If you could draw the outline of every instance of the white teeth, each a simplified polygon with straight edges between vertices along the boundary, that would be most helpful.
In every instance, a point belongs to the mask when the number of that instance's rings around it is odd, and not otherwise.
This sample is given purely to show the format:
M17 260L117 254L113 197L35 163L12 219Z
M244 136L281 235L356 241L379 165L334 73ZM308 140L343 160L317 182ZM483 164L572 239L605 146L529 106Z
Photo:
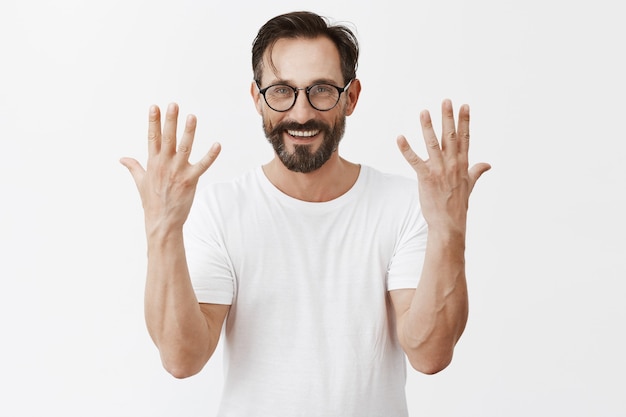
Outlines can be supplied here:
M302 131L292 130L288 130L288 134L292 136L299 137L311 137L317 135L319 132L319 130L313 131Z

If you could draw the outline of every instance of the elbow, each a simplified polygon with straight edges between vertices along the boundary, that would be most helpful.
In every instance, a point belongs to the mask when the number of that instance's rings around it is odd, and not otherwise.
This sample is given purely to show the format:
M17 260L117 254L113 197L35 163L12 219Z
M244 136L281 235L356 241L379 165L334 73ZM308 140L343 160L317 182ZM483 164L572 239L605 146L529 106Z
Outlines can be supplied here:
M196 367L192 367L188 365L180 364L172 364L163 362L163 366L166 371L176 379L183 379L188 378L195 375L200 372L201 368L197 369Z
M448 367L452 361L456 344L459 339L460 335L453 335L448 333L424 339L401 339L401 344L406 354L407 358L413 369L421 373L428 375L436 374L442 371Z
M172 357L172 356L167 357L162 355L161 360L163 368L176 379L184 379L198 374L203 368L205 362L199 361L191 361L189 355L185 355Z
M196 374L197 373L188 372L184 370L174 369L173 370L167 369L168 373L177 379L183 379L188 378Z
M175 378L180 379L184 379L196 375L203 369L215 350L215 346L208 350L188 345L184 346L177 345L170 345L160 346L157 344L159 351L162 365L165 370Z
M212 355L214 347L208 351L197 348L192 348L192 346L173 346L169 345L161 346L158 345L162 365L165 370L176 379L184 379L198 374L204 367Z
M452 362L452 351L444 352L439 351L439 352L427 354L426 353L407 355L410 364L413 369L421 373L428 375L434 375L444 370Z
M444 370L448 366L450 362L416 362L410 361L412 368L421 373L428 375L433 375L438 373Z

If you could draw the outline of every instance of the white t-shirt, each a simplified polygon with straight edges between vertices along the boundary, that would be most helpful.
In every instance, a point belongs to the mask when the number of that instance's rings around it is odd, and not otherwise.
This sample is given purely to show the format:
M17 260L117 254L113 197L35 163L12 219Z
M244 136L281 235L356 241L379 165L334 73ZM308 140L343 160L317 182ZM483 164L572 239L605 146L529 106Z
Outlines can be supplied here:
M185 227L185 244L191 278L200 303L231 304L224 332L225 382L219 417L269 416L274 417L348 417L407 416L405 392L406 370L405 357L397 340L388 290L416 287L420 277L426 245L427 226L421 214L416 180L384 174L362 165L358 179L349 191L332 201L319 203L306 202L289 197L272 185L259 167L230 182L212 184L198 194Z

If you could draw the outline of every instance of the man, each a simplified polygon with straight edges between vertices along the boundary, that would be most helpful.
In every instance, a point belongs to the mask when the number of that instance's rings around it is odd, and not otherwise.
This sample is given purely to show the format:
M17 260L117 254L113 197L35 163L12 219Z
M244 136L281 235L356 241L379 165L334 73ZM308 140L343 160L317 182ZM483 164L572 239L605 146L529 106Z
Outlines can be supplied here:
M298 12L272 18L260 30L254 43L252 97L263 122L263 129L275 152L273 160L229 183L211 184L194 199L197 181L219 154L220 144L215 144L195 166L188 163L196 125L196 117L188 116L180 143L176 143L177 105L168 106L162 131L159 108L151 106L149 118L149 157L146 171L135 159L122 159L138 186L144 209L148 248L148 264L145 305L147 327L160 352L164 367L176 377L186 377L199 372L214 352L224 325L225 341L225 384L219 416L406 416L405 383L405 356L416 370L429 374L438 372L450 363L455 345L464 330L468 309L464 262L466 219L469 195L476 181L490 165L478 164L468 170L469 108L461 106L456 126L450 101L442 103L443 127L441 147L427 111L419 115L429 156L426 162L415 154L404 137L398 137L398 148L416 171L419 182L379 172L343 159L337 151L347 117L354 112L362 86L356 76L358 45L353 33L346 27L331 25L314 13Z

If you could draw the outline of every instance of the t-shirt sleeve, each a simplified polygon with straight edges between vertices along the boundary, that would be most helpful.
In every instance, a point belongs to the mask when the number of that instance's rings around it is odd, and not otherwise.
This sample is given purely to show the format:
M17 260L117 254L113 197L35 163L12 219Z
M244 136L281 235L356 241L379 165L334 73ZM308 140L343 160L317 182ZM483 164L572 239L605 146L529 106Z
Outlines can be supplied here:
M428 229L427 224L421 212L417 190L413 189L415 196L403 213L398 213L399 216L403 216L405 220L401 225L397 243L389 267L387 275L387 290L406 289L416 288L419 282L425 257L426 246Z
M219 214L211 209L208 199L209 196L206 191L203 195L198 195L187 220L184 226L184 241L188 267L193 288L199 303L208 303L229 305L233 303L234 287L234 278L233 269L224 244L222 228L218 226Z

